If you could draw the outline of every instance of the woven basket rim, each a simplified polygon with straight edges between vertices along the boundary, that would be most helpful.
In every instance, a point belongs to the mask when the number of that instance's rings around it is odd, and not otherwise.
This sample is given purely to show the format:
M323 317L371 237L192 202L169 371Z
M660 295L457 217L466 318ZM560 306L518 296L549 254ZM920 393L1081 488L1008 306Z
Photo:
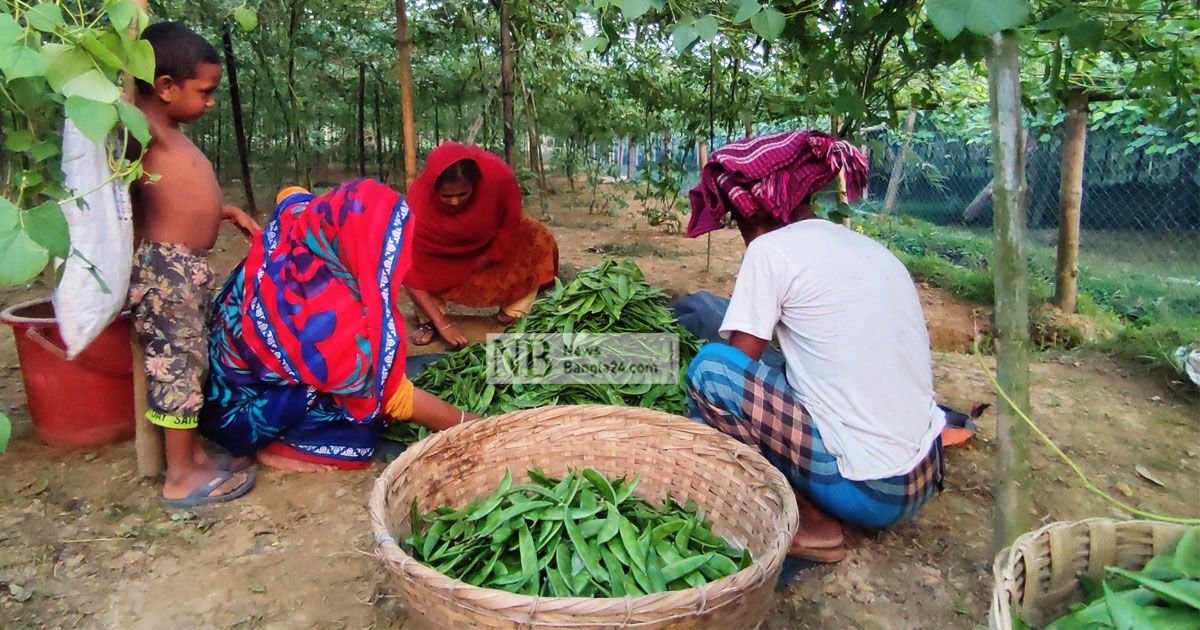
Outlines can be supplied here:
M1054 521L1019 536L1009 545L1001 549L994 557L992 599L989 621L992 628L1010 628L1015 608L1012 598L1018 595L1018 591L1024 591L1017 583L1016 577L1019 569L1023 572L1027 551L1040 539L1059 529L1084 528L1090 533L1093 526L1111 526L1118 529L1117 535L1127 533L1119 530L1143 527L1152 529L1162 528L1186 530L1188 526L1176 523L1149 519L1120 519L1108 517L1094 517L1070 521ZM1025 576L1027 584L1030 576Z
M373 486L369 508L377 555L386 563L396 565L398 577L407 580L439 579L448 581L454 586L447 593L470 592L503 594L515 604L524 602L533 612L550 600L558 604L560 609L571 604L624 603L629 616L654 612L664 600L671 600L674 608L692 601L696 602L695 612L713 611L726 606L731 602L706 606L708 591L720 592L721 587L751 573L757 573L753 582L760 583L771 576L775 565L781 565L799 522L798 508L791 487L782 474L759 453L747 445L708 426L687 418L644 408L607 405L559 405L511 412L460 425L433 434L407 449L383 471ZM674 424L709 433L712 438L724 441L733 453L733 459L746 468L743 457L757 463L755 474L766 475L763 485L781 495L787 531L780 530L774 537L763 536L772 550L755 558L750 566L736 573L697 587L636 596L614 597L544 597L476 586L447 576L421 563L404 551L388 530L384 520L386 500L392 482L398 471L406 468L443 442L456 439L460 434L473 432L477 422L503 422L534 413L548 411L628 417L632 414L667 428ZM499 613L488 609L477 609L476 612Z

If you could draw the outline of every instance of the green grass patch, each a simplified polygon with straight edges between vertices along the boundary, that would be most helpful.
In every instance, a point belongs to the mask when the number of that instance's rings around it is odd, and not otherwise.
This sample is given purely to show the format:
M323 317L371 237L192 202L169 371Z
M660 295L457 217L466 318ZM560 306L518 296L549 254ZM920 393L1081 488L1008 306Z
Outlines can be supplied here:
M1112 338L1098 344L1101 348L1178 372L1171 359L1174 349L1200 340L1200 278L1171 276L1178 268L1165 269L1151 260L1134 262L1106 258L1102 252L1083 255L1080 267L1078 312L1097 319L1117 333ZM948 291L959 298L981 304L993 304L994 296L990 261L994 247L990 234L974 229L937 226L914 218L868 214L858 214L853 221L866 234L882 242L895 252L916 279ZM1034 308L1052 298L1056 252L1052 247L1034 242L1029 247L1030 304Z

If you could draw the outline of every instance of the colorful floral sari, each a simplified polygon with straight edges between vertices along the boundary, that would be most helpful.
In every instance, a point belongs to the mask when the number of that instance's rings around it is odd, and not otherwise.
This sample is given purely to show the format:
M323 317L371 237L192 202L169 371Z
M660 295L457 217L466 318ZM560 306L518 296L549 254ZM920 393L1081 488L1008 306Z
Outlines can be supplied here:
M404 377L404 320L395 307L402 280L411 264L411 228L408 208L400 194L375 180L354 180L320 196L297 192L285 198L241 265L236 268L218 296L210 326L210 368L200 432L237 455L267 448L298 459L347 467L367 466L386 421L378 415L382 404L396 392Z

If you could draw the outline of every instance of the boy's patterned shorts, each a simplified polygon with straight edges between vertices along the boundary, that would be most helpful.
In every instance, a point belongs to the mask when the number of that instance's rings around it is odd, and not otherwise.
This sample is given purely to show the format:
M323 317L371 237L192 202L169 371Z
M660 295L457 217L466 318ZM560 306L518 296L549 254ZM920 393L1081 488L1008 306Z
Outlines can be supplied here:
M165 428L194 429L204 400L203 384L208 365L208 338L207 321L216 287L214 274L208 263L208 252L183 245L143 242L135 253L130 288L130 302L136 330L144 347L147 380L148 420Z

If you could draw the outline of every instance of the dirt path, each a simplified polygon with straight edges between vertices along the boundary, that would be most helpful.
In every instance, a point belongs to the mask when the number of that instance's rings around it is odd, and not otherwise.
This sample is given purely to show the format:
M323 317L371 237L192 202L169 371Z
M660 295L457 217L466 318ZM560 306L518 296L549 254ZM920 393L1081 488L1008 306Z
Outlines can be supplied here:
M131 443L85 452L56 451L40 444L32 434L10 331L0 332L0 404L14 420L14 440L8 453L0 456L0 627L65 627L196 628L204 627L321 628L397 626L406 616L384 567L372 557L366 505L370 487L383 465L358 473L287 475L262 469L258 487L245 499L231 505L169 513L157 505L157 484L136 480ZM880 534L853 533L850 558L837 566L808 571L781 594L769 622L772 628L838 627L845 628L971 627L985 624L990 587L990 543L994 448L994 413L982 416L978 440L949 452L947 489L912 522ZM1128 501L1139 507L1174 513L1194 512L1200 487L1200 422L1195 401L1182 401L1134 367L1097 354L1041 355L1034 369L1034 402L1038 421L1101 486L1129 493ZM586 248L607 245L634 248L649 280L672 291L730 292L742 249L734 231L714 236L710 269L705 273L705 242L651 232L628 209L619 217L589 215L564 194L551 198L551 222L566 263L584 268L604 258ZM969 343L980 316L940 291L921 289L936 348L936 387L944 402L962 409L995 398L973 356L959 353ZM1069 469L1035 448L1036 510L1041 521L1116 514L1073 482ZM227 233L218 249L217 266L227 270L239 257L244 246ZM38 286L0 293L4 306L46 291ZM1139 464L1165 485L1157 486L1134 471ZM484 329L475 321L471 335Z

